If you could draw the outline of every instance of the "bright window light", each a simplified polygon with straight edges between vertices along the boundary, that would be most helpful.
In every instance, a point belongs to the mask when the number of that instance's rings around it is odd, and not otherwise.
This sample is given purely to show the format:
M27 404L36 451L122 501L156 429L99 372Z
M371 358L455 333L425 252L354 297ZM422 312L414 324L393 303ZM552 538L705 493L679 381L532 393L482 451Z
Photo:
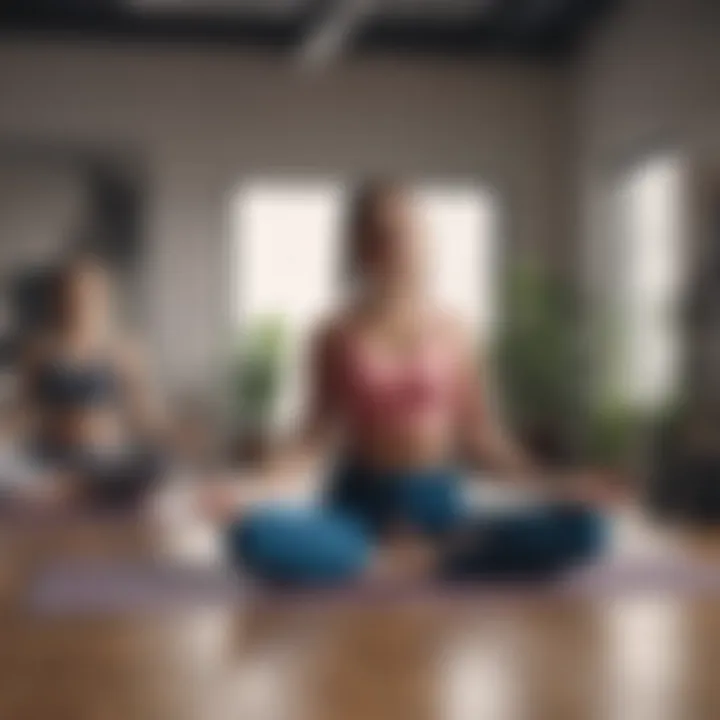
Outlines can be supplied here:
M247 327L260 318L275 317L283 323L287 354L284 359L286 370L278 408L278 422L283 425L292 422L303 402L302 392L308 341L314 328L322 318L330 313L338 299L341 250L338 240L344 200L343 188L334 182L288 181L284 182L257 182L246 185L239 193L235 207L235 261L233 309L237 325Z
M426 186L419 189L418 198L427 228L431 259L431 281L437 298L442 305L455 312L475 331L481 340L488 340L496 321L496 305L498 268L497 253L497 204L491 192L476 186Z
M331 307L337 296L337 276L341 249L338 242L339 221L343 203L343 194L340 187L332 183L304 183L257 183L247 186L240 194L236 208L238 233L236 260L237 295L235 307L237 320L272 314L283 315L293 326L310 324Z
M619 344L615 383L618 394L634 406L651 410L659 408L673 397L678 385L681 346L677 316L683 277L683 170L680 158L675 155L656 156L637 167L624 178L619 189L619 227L615 256L615 313Z

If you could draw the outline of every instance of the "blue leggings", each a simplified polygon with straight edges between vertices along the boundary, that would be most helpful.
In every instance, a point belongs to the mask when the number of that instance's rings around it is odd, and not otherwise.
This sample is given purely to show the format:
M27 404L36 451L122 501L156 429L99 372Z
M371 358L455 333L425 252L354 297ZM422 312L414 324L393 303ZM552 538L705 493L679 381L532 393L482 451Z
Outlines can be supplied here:
M545 578L591 559L603 551L606 535L606 521L597 511L577 505L557 504L504 512L471 510L464 501L458 475L449 469L407 473L377 474L352 463L338 467L323 500L312 507L261 507L228 528L226 539L233 561L261 580L283 584L310 586L346 583L360 577L368 566L372 552L385 534L400 523L436 540L439 551L437 574L448 580L487 580Z

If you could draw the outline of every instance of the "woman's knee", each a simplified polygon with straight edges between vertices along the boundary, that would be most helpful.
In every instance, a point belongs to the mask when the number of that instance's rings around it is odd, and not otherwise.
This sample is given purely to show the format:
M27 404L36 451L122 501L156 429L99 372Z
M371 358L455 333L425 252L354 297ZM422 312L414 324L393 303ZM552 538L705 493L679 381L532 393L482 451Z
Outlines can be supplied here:
M465 578L548 577L594 559L601 555L607 546L608 534L608 522L603 514L592 508L574 504L563 504L536 508L531 511L485 516L472 521L464 530L462 542L447 554L445 564L445 573L450 577Z
M260 508L231 524L226 533L227 548L233 562L261 580L292 584L313 585L345 582L359 577L368 565L371 548L370 540L361 527L349 518L318 509L282 508Z
M557 537L556 543L561 549L564 559L570 564L580 563L590 561L598 557L606 550L609 543L610 530L608 517L600 509L577 503L557 504L550 508L551 526Z

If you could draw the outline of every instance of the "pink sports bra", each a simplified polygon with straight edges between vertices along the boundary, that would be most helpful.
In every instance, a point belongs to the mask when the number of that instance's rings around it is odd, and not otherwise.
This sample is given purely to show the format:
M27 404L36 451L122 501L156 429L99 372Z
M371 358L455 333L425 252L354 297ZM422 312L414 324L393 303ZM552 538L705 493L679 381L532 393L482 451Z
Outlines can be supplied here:
M456 417L460 387L457 357L447 345L425 341L411 355L394 357L389 353L374 349L359 339L347 337L342 343L337 378L340 387L336 386L345 418L350 425L360 430L397 430L440 425L450 422Z

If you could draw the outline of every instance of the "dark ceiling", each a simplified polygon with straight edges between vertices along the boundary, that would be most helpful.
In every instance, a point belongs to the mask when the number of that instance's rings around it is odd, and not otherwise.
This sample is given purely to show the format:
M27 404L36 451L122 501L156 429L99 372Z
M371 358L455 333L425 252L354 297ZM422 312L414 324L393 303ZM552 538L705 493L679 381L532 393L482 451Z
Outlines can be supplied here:
M618 0L0 0L0 32L2 36L76 37L108 39L218 43L241 47L261 47L282 50L298 49L321 28L338 18L347 24L344 52L417 52L449 55L503 53L529 55L563 56L577 48L585 35Z

